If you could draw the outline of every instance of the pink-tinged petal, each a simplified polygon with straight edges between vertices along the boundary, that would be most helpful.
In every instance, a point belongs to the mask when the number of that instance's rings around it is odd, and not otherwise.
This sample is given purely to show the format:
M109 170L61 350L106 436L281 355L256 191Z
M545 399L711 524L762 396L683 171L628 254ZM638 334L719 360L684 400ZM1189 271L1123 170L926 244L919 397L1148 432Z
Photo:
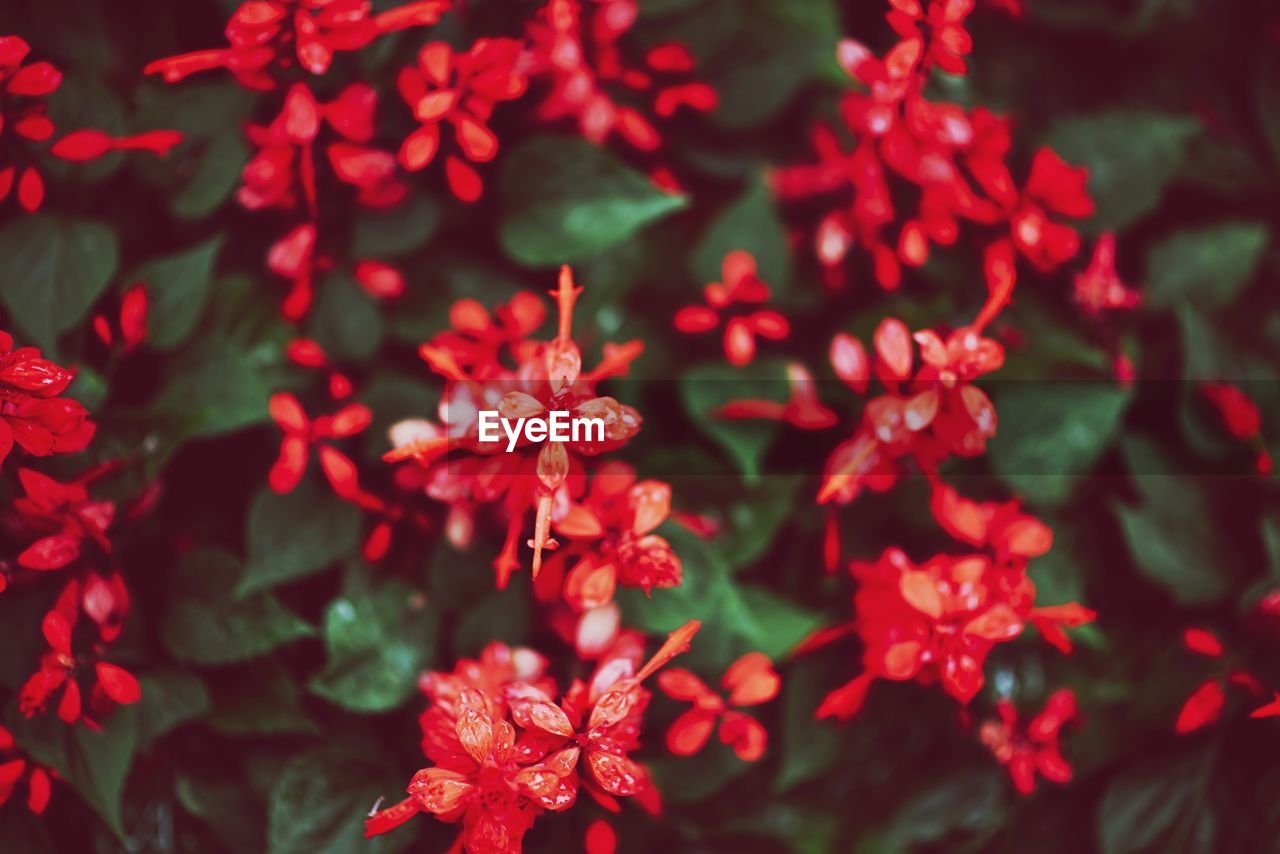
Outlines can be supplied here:
M18 564L32 570L54 570L65 566L75 560L80 554L80 539L63 534L57 534L40 539L33 543L18 556Z
M669 751L676 756L691 756L699 752L706 744L715 726L717 713L695 708L683 713L672 723L666 734L666 744Z
M142 694L141 687L138 681L132 674L116 665L105 662L98 662L95 666L97 676L100 684L107 696L115 702L124 705L132 704L140 701Z

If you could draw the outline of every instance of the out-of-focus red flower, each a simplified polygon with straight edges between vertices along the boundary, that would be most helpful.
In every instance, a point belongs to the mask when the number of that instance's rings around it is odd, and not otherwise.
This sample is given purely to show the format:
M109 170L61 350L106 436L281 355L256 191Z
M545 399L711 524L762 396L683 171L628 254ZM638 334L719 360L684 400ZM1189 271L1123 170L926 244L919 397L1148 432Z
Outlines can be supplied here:
M92 571L83 580L74 579L63 588L54 607L43 617L42 630L50 649L42 656L39 669L24 683L19 694L19 710L28 717L44 711L55 693L62 691L56 714L68 725L82 720L92 728L98 728L97 720L118 705L134 704L141 699L141 688L136 678L124 668L103 659L108 647L119 635L129 608L129 595L118 572L106 578ZM96 625L96 637L85 652L73 652L73 637L82 611ZM80 681L87 673L92 679L86 711Z
M645 56L643 66L627 65L620 42L639 16L637 0L550 0L527 27L531 65L530 73L535 79L546 77L552 89L537 111L548 122L572 117L582 137L601 145L614 132L639 151L653 151L661 147L661 134L647 116L626 101L643 98L655 115L666 120L682 109L708 113L716 108L719 97L710 85L687 78L696 65L688 48L676 42L654 46Z
M1215 678L1204 682L1189 695L1179 712L1175 724L1175 731L1181 735L1194 731L1217 721L1221 714L1226 698L1222 682Z
M48 116L44 99L59 88L62 78L61 72L49 62L25 63L31 48L21 37L0 35L0 85L5 95L4 109L0 116L0 140L10 139L14 142L6 148L10 157L22 149L18 143L47 142L57 130ZM0 201L6 199L16 186L18 203L28 213L40 209L46 191L43 179L34 165L0 159Z
M127 353L137 347L145 340L149 307L149 299L145 284L139 283L128 289L121 298L118 329L123 353ZM100 314L93 319L93 327L100 340L108 347L112 346L116 338L112 325L106 315Z
M722 282L709 283L704 289L705 305L682 308L675 316L674 323L676 330L689 334L708 332L721 324L721 314L736 304L751 306L764 304L770 297L769 287L758 277L755 258L745 250L735 250L726 255L722 264ZM729 363L738 366L749 364L755 356L757 336L780 341L789 334L790 328L786 317L774 310L758 309L747 314L730 318L725 324L724 349Z
M429 469L425 493L452 506L446 529L470 533L472 506L502 502L509 526L504 547L494 563L500 588L521 563L516 556L527 511L535 510L532 571L535 581L542 565L544 549L555 549L560 544L550 536L555 501L581 496L584 485L583 460L622 447L640 430L641 420L636 410L595 391L596 382L625 373L643 348L640 342L604 345L604 359L594 370L584 371L580 351L572 336L573 307L581 288L575 288L569 267L563 267L555 295L559 307L558 336L547 342L527 338L541 321L543 314L522 297L512 301L495 319L474 300L459 301L450 312L452 329L420 347L421 354L431 367L449 381L440 409L443 424L422 420L406 421L392 429L393 450L383 458L391 462L414 459ZM571 418L599 418L605 423L603 441L581 436L579 441L542 443L535 453L524 436L513 452L507 453L505 436L496 441L480 441L478 412L489 408L512 422L552 411L567 411ZM517 363L514 369L503 362L505 356ZM463 456L448 456L455 450L466 452Z
M374 15L368 0L248 0L237 7L225 29L227 48L198 51L154 61L144 68L146 74L161 74L166 82L175 83L192 74L218 68L227 68L246 89L267 90L275 86L275 74L296 64L308 72L319 75L327 72L336 52L360 50L381 35L411 27L433 25L450 6L449 0L422 0L405 3Z
M633 649L601 661L589 683L576 679L556 704L553 683L542 675L545 660L527 654L522 664L519 654L498 645L486 651L487 659L460 662L453 673L430 674L422 685L433 703L421 717L424 754L435 764L418 772L408 786L409 798L369 816L364 834L369 837L390 831L420 812L430 812L442 821L462 823L461 847L471 854L520 851L522 838L540 814L570 809L583 789L608 809L617 811L619 797L633 797L652 811L657 808L656 791L645 768L627 755L638 745L643 713L650 696L642 681L685 650L700 625L694 620L672 634L654 656L641 667Z
M23 530L39 537L18 556L17 564L28 569L49 570L63 568L79 558L85 541L96 545L103 554L110 555L113 549L105 533L115 517L115 505L112 501L90 499L85 479L64 483L30 469L22 468L17 473L26 495L13 500L15 515Z
M328 385L330 396L335 400L345 400L354 393L354 387L347 376L333 367L320 344L312 339L299 338L290 341L286 348L286 357L296 365L305 368L329 370Z
M1275 692L1273 700L1270 702L1253 710L1250 715L1251 718L1276 717L1280 717L1280 692Z
M100 130L88 129L70 133L56 142L49 152L60 159L72 162L82 162L96 159L116 151L146 151L162 156L166 155L184 138L180 132L171 130L156 130L128 136L113 136Z
M731 401L723 405L713 413L716 417L730 419L763 419L783 421L802 429L822 429L836 425L838 419L836 413L821 403L816 391L813 377L801 363L791 362L786 367L790 397L785 403L769 399L746 398Z
M26 806L32 813L38 815L42 814L49 802L51 794L51 782L50 773L44 768L22 757L9 730L0 725L0 808L6 804L25 777L27 790Z
M676 668L668 669L659 674L658 683L663 692L674 699L692 703L693 707L675 720L667 732L666 741L669 750L674 754L684 756L694 755L704 747L717 723L719 737L723 743L730 745L742 761L754 762L763 756L767 743L767 731L757 720L730 707L743 707L764 704L777 696L782 683L768 657L756 651L738 658L726 671L721 681L722 686L729 694L727 700L707 687L697 676L687 670Z
M396 267L380 261L366 260L358 263L354 271L355 279L367 293L377 299L393 299L402 295L405 289L405 283L403 275Z
M986 720L980 728L980 738L1001 764L1005 765L1018 792L1025 797L1035 790L1037 775L1056 783L1068 783L1072 777L1072 769L1060 752L1059 739L1061 728L1077 716L1075 696L1069 689L1061 689L1050 696L1044 709L1023 726L1019 726L1017 710L1009 700L1003 699L997 703L998 719Z
M615 854L617 846L617 835L608 822L602 819L597 819L587 829L584 840L584 844L587 854Z
M1220 658L1224 653L1224 648L1220 640L1208 630L1194 627L1185 630L1183 634L1183 644L1188 650L1210 658Z
M402 68L397 79L399 92L421 126L404 140L399 152L399 161L406 170L419 171L432 162L443 146L442 127L451 125L457 149L463 156L446 155L445 172L451 191L461 201L474 202L483 193L483 181L470 163L487 163L496 156L500 143L487 123L497 103L516 99L525 92L526 78L520 69L521 43L513 39L478 39L465 53L456 51L444 42L432 42L420 49L416 66Z
M87 410L77 401L59 397L75 377L71 372L41 357L39 349L31 347L15 349L12 336L0 330L0 464L9 455L15 443L32 455L42 457L57 453L73 453L84 449L94 434L95 424L87 418Z
M295 396L288 393L276 393L269 401L270 414L284 433L279 456L269 475L269 482L273 490L282 494L290 492L298 485L307 467L312 446L323 441L354 436L366 429L372 421L372 412L362 404L351 404L330 415L310 419ZM339 496L354 489L354 464L328 445L323 445L320 450L329 452L328 464L323 467Z
M1239 387L1226 382L1202 383L1201 391L1215 408L1228 432L1234 437L1249 442L1256 451L1255 468L1259 474L1269 475L1273 469L1271 455L1265 446L1261 432L1262 428L1261 414L1256 403Z
M1119 277L1115 264L1116 255L1115 234L1108 232L1100 237L1095 244L1093 254L1087 268L1076 276L1074 282L1074 299L1088 313L1096 315L1108 310L1130 310L1141 304L1141 293L1128 287Z

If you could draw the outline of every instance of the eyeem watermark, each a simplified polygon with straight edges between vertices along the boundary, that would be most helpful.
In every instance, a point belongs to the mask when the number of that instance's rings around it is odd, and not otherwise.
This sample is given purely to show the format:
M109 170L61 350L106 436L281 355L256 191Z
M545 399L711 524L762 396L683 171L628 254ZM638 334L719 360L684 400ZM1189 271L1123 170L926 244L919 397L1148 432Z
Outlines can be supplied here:
M569 411L561 410L548 411L545 416L522 417L511 419L502 416L498 410L479 410L478 415L478 437L481 442L499 442L504 433L507 439L506 451L510 453L514 450L522 437L532 444L546 441L559 442L603 442L605 438L605 422L603 418L593 417L573 417Z

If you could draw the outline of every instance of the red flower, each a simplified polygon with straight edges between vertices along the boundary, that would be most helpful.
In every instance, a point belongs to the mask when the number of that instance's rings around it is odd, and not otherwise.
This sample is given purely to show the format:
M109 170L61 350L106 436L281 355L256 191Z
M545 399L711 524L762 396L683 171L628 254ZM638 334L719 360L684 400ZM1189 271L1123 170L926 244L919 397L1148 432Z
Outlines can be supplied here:
M122 346L122 352L127 353L141 344L145 340L149 301L145 285L140 283L127 290L121 299L119 319L119 335ZM93 329L103 343L109 348L115 342L116 334L106 315L100 314L93 319Z
M74 376L71 372L41 357L38 349L30 347L13 349L13 337L0 330L0 463L7 457L15 442L33 456L48 456L55 453L72 453L84 449L94 434L95 425L87 419L87 410L77 401L57 397L68 387Z
M766 303L769 298L769 288L757 275L755 258L744 250L735 250L725 256L722 267L723 282L709 283L704 290L705 306L692 306L681 309L674 318L675 329L685 333L700 333L712 330L721 323L720 311L727 309L737 302L749 305ZM787 319L777 311L761 309L745 316L732 318L727 323L724 336L724 349L730 363L739 367L750 363L755 356L757 335L773 340L781 340L789 334L790 328Z
M1262 419L1256 403L1240 388L1228 382L1202 383L1201 390L1214 407L1227 430L1233 437L1249 442L1256 451L1255 468L1259 474L1268 475L1272 470L1272 460L1261 435Z
M48 62L24 63L30 51L29 45L19 36L0 36L0 85L6 97L3 111L0 115L0 133L9 131L20 140L27 142L45 142L55 134L55 127L49 118L43 99L58 89L62 79L61 72ZM44 181L34 165L22 166L19 178L19 164L0 161L0 201L6 199L17 183L17 201L27 212L35 212L41 205L45 194ZM13 145L8 151L18 150Z
M411 27L435 24L451 4L447 0L422 0L406 3L374 15L367 0L249 0L238 7L225 28L228 48L199 51L154 61L143 70L147 74L161 73L166 82L174 83L192 74L216 68L227 68L245 88L268 90L275 85L273 71L290 67L294 62L312 74L325 74L336 52L359 50L381 35Z
M701 112L712 112L719 102L715 90L705 83L686 80L695 63L689 49L678 43L659 44L648 51L643 68L627 66L619 42L632 27L640 11L636 0L550 0L527 29L534 76L550 78L551 92L539 107L539 114L545 121L573 117L583 138L600 145L614 132L640 151L653 151L661 145L661 135L641 111L624 103L623 93L651 98L651 111L661 118L670 118L683 108ZM669 83L658 82L663 78L676 80Z
M583 788L608 808L617 810L617 797L634 797L652 806L655 793L646 770L627 755L636 745L649 695L640 683L685 649L700 625L695 620L672 634L662 648L639 670L631 650L601 662L590 684L575 680L558 705L552 701L553 684L542 677L543 660L527 657L523 667L514 653L501 645L489 647L487 660L460 663L453 674L431 674L423 686L434 703L421 717L424 753L435 764L416 773L408 787L410 798L372 815L366 822L366 837L388 832L420 812L430 812L442 821L462 823L461 845L469 852L520 852L523 836L541 813L571 809Z
M674 754L684 756L696 754L704 747L717 723L720 740L731 746L742 761L756 762L764 753L767 742L767 732L759 722L744 713L728 708L758 705L768 702L778 695L781 682L768 657L756 651L738 658L725 672L721 685L730 693L727 701L707 687L697 676L687 670L676 668L666 670L658 676L659 687L673 699L694 703L694 707L675 720L668 731L666 739L668 749Z
M525 91L526 80L519 68L521 45L516 39L478 39L466 53L455 52L446 42L432 42L420 49L417 65L402 69L397 79L398 90L422 126L404 140L399 152L399 161L406 170L416 171L426 167L436 156L442 145L442 127L446 122L452 126L457 146L464 159L448 154L445 164L446 177L453 194L465 203L477 200L483 192L483 184L477 172L467 163L487 163L496 156L500 142L487 124L497 102L515 100Z
M577 612L589 611L609 604L618 584L645 589L678 587L682 577L682 563L664 538L652 532L670 515L670 485L654 480L637 482L634 470L626 463L606 463L596 470L585 498L578 504L568 483L563 500L552 505L551 524L555 533L572 541L549 561L539 583L557 588L559 579L564 578L563 598ZM571 559L577 560L565 575L564 568Z
M64 587L53 609L46 614L41 628L50 648L42 657L40 667L23 685L19 695L19 710L28 717L44 711L53 694L63 691L57 709L58 717L70 725L82 719L90 728L98 728L95 718L109 713L116 704L126 705L138 702L142 696L138 680L125 669L102 659L108 645L120 635L129 606L129 596L119 575L106 579L95 573L89 573L83 582L74 579ZM82 609L95 625L97 636L87 653L73 653L73 638ZM91 663L92 684L88 704L95 719L84 713L81 688L77 675L83 676Z
M95 544L103 554L111 555L112 547L105 533L115 517L115 504L110 501L89 498L86 478L64 484L33 470L20 468L17 475L27 495L14 500L13 508L23 528L40 537L18 556L18 565L35 570L51 570L66 566L79 558L85 541Z
M27 807L33 814L41 815L47 806L51 795L51 785L50 774L42 767L22 758L18 751L12 735L5 727L0 726L0 808L10 799L19 783L26 777L27 795Z
M372 414L366 406L359 404L348 405L332 415L320 416L313 420L308 417L296 397L288 393L279 393L272 396L269 406L271 416L285 433L279 456L269 475L269 482L273 490L281 494L290 492L297 486L306 470L312 445L322 441L353 436L367 428L372 419ZM334 449L325 445L320 447L322 464L337 492L341 495L355 488L353 464ZM330 456L326 462L326 451Z
M1060 753L1059 736L1062 726L1077 717L1075 696L1069 689L1061 689L1050 696L1044 709L1023 727L1018 726L1018 713L1010 701L1003 699L997 704L998 720L987 720L981 725L980 738L1001 764L1006 766L1017 790L1023 796L1030 795L1035 789L1037 775L1056 783L1068 783L1072 777L1072 769Z
M70 133L51 146L50 154L73 163L93 160L115 151L146 151L162 156L166 155L184 138L180 132L171 130L156 130L128 136L112 136L100 130L88 129Z
M622 447L640 430L641 418L633 408L595 392L596 382L624 372L643 349L640 342L604 346L604 360L592 371L583 371L580 350L571 337L574 304L581 289L574 287L569 267L563 267L555 294L559 307L558 336L549 342L525 338L542 318L523 297L515 299L494 320L479 304L467 299L455 304L450 313L453 329L421 347L421 354L434 370L449 380L441 407L443 425L421 420L403 422L391 431L395 449L383 457L392 462L414 458L428 469L426 493L453 506L446 527L469 535L472 504L503 502L508 522L506 544L494 563L500 588L520 564L516 554L525 517L530 508L536 510L532 570L535 580L541 568L544 550L559 545L550 535L554 502L563 488L567 498L582 494L583 460ZM478 411L491 408L509 419L540 416L547 411L568 411L571 417L601 418L605 423L604 441L543 442L535 454L525 440L508 454L502 441L479 441ZM519 366L514 370L502 362L503 355L510 355ZM466 452L464 457L446 458L454 449Z
M1250 715L1251 718L1276 717L1280 715L1280 692L1275 692L1274 699L1270 702L1253 710Z
M1088 313L1096 315L1106 310L1127 310L1135 308L1141 303L1141 294L1125 285L1117 273L1115 264L1116 252L1114 234L1109 232L1100 237L1095 244L1093 254L1087 268L1075 277L1074 298Z

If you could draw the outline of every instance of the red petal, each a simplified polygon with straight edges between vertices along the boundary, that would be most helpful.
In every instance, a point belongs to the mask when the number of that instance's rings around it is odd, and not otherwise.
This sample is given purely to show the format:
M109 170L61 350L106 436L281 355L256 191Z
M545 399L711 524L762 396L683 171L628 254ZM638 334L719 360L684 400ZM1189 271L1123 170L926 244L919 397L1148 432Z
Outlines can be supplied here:
M138 702L141 698L141 688L136 678L126 670L115 665L105 662L98 662L95 667L99 682L107 696L117 703L126 705Z
M1188 733L1214 722L1219 718L1225 701L1225 693L1221 684L1215 680L1209 680L1199 686L1188 698L1180 711L1175 724L1175 731L1180 734Z

